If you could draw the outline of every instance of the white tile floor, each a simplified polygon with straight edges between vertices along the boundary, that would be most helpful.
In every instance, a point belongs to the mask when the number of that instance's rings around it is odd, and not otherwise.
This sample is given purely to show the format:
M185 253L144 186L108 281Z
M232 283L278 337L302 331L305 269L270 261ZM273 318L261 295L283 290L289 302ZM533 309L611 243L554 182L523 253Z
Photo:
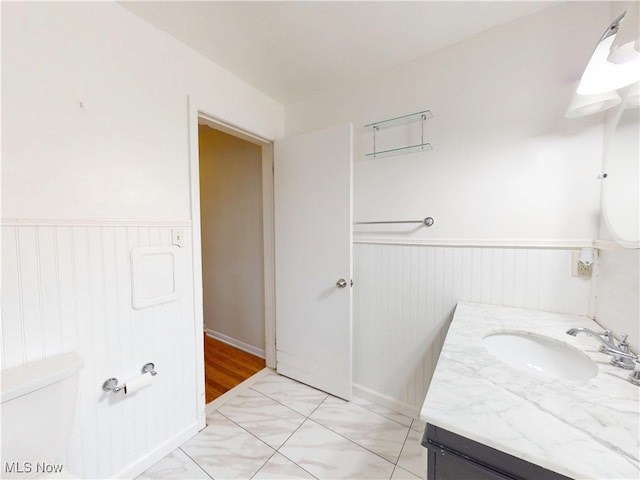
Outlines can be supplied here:
M407 479L426 478L426 451L420 444L424 424L419 420L408 417L356 396L351 402L346 402L284 377L270 372L207 415L207 427L141 475L138 479L351 479Z

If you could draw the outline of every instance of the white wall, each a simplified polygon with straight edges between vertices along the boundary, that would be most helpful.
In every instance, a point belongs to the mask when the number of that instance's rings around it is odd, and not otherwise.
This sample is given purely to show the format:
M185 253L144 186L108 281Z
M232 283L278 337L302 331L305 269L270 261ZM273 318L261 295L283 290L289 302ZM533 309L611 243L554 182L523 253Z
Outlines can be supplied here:
M214 337L219 338L264 357L265 344L262 191L262 147L202 125L199 128L200 184L204 312L205 330Z
M420 59L288 107L286 111L286 133L306 131L348 121L356 125L354 177L354 220L399 220L435 217L434 227L356 227L355 238L354 380L359 393L412 413L421 405L456 301L464 300L510 305L586 315L592 314L590 279L571 277L571 250L591 245L598 232L601 157L603 136L602 115L570 120L563 116L574 89L593 48L610 19L609 3L569 2L488 31ZM372 150L371 135L363 124L431 108L434 118L426 121L426 138L435 148L430 152L364 160L363 156ZM416 139L416 131L407 126L378 133L388 145Z
M189 219L189 194L187 96L192 95L256 126L258 130L282 134L284 107L115 3L107 2L8 2L2 6L2 57L3 173L2 178L3 218L28 218Z
M301 132L349 121L355 124L354 214L355 220L419 218L429 215L435 217L436 225L430 229L422 229L409 236L426 238L537 239L593 239L598 226L602 130L601 115L572 121L562 117L572 94L572 83L578 80L597 40L608 23L610 4L595 2L568 2L520 20L487 31L472 38L376 76L368 77L336 91L316 96L286 108L286 133ZM371 136L362 126L368 123L425 109L432 109L434 119L427 120L426 137L433 145L434 151L374 160L363 159L363 155L371 150ZM398 136L405 135L406 127L396 127Z
M68 467L88 479L137 475L198 430L198 417L197 376L195 356L202 333L196 326L193 303L189 167L188 94L215 107L229 117L278 137L284 131L284 108L274 101L113 2L10 2L2 4L2 212L3 222L2 369L64 351L77 350L86 360L80 383L78 413L68 455ZM185 242L179 262L180 301L135 312L130 305L129 251L137 245L169 244L172 228L183 228ZM122 401L101 392L102 381L113 375L124 381L137 373L145 361L155 361L159 373L152 388Z
M599 324L613 332L618 339L624 333L629 335L628 341L633 352L640 352L640 250L627 250L608 247L601 249L598 258L597 298L596 302L595 317Z
M613 332L618 339L624 333L629 335L628 341L633 352L640 352L640 249L633 250L620 247L615 244L612 236L608 229L604 211L600 220L598 242L600 249L598 257L597 280L597 295L595 307L595 317L599 324ZM618 107L607 112L605 127L604 150L606 156L620 113ZM640 202L640 198L635 200Z

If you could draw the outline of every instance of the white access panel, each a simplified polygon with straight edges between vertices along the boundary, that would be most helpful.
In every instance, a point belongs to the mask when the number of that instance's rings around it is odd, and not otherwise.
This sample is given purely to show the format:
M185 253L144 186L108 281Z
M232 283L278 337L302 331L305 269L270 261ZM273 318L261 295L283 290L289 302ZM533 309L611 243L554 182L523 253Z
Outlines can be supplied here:
M169 246L147 247L136 247L131 250L132 276L132 304L134 309L141 309L176 300L178 296L176 285L176 256L179 251L179 247L173 245Z

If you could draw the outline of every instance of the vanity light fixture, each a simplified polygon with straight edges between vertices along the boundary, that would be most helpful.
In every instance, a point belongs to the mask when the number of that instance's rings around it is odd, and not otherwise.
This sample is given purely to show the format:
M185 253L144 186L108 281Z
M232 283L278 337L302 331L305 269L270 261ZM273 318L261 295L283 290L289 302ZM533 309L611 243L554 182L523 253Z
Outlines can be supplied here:
M619 17L614 20L601 37L583 74L576 92L582 95L592 95L619 89L624 87L640 79L640 55L636 56L630 55L630 52L625 55L612 55L621 60L626 56L627 60L623 63L612 63L609 59L614 41L620 28L620 24L627 12L623 12ZM629 49L625 45L625 52Z
M608 57L608 61L614 64L620 64L632 61L637 61L640 56L640 40L638 30L640 23L640 5L638 1L627 2L626 16L624 18L624 25L615 36L615 39L611 48L611 52Z
M603 111L620 103L621 99L618 90L640 80L640 52L636 52L637 40L624 39L625 44L613 46L620 28L620 24L628 12L624 12L609 25L599 41L587 65L565 115L568 118L579 117ZM634 35L638 34L630 28L628 33Z

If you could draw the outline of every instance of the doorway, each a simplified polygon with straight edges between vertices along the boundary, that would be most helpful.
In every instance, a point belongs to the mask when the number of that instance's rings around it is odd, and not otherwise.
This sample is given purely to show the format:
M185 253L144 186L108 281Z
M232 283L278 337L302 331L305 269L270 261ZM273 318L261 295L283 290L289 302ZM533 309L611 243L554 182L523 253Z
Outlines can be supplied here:
M201 429L206 427L206 418L204 352L203 332L204 328L203 309L201 227L200 222L199 156L198 135L199 125L206 125L262 147L262 185L264 273L264 307L266 367L276 369L275 316L275 264L274 241L274 195L273 144L275 137L274 133L264 131L250 120L237 118L227 111L196 98L188 96L190 208L192 224L191 234L193 282L194 329L194 372L196 379L197 399L197 426Z
M205 124L198 124L200 208L204 343L205 403L209 403L265 367L265 281L264 268L262 146L248 141Z

